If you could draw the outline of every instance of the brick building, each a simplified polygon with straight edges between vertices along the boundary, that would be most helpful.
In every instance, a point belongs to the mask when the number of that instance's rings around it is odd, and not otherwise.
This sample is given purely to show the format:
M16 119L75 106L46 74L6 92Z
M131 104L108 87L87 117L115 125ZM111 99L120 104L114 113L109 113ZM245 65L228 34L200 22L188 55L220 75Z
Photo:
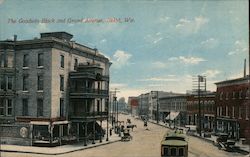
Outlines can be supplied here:
M244 138L250 138L250 119L249 121L250 115L250 80L249 76L247 76L240 78L236 79L228 80L216 83L217 87L216 104L216 114L217 122L216 124L217 128L217 132L223 132L228 133L230 138L237 138L235 139Z
M30 40L16 41L16 35L14 41L0 41L0 117L2 141L0 142L17 144L32 145L40 142L52 144L55 143L60 144L65 140L69 139L86 140L91 136L96 136L92 133L101 128L101 122L107 119L107 113L109 81L109 70L110 64L109 60L95 49L90 48L72 41L73 35L65 32L54 32L50 33L41 33L41 37Z
M212 132L210 131L214 131L215 115L215 98L216 94L214 93L205 93L207 94L203 94L200 96L201 114L201 121L203 125L202 126L202 130ZM199 113L199 99L198 95L191 95L187 96L187 121L186 119L187 125L196 125L197 128L199 128L199 121L198 117Z

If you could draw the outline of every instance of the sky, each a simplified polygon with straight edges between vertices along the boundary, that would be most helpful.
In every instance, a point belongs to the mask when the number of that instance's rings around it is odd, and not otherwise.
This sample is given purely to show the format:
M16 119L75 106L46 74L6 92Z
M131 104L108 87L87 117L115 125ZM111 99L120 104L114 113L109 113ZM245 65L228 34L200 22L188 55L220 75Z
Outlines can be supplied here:
M249 5L247 0L212 0L208 1L198 0L191 1L187 0L170 1L166 0L109 0L105 1L97 0L73 0L69 1L63 0L0 0L0 40L13 39L14 34L18 35L18 40L31 39L35 37L39 37L41 32L65 31L73 35L76 42L83 44L92 48L96 48L102 53L109 58L112 63L110 70L110 90L118 89L118 97L138 96L143 93L149 92L153 90L184 93L188 90L192 90L192 78L202 74L207 77L207 90L216 91L215 82L242 77L243 73L244 58L248 59L249 51L249 34L248 30L249 26ZM49 23L44 23L43 18L51 19Z

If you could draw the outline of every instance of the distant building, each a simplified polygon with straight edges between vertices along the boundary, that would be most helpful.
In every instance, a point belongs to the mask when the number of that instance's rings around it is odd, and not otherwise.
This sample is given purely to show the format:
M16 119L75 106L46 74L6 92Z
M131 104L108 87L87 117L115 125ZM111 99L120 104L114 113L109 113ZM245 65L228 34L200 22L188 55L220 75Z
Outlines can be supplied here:
M139 104L138 109L138 115L148 115L149 111L149 93L145 93L147 94L142 94L138 96L138 100Z
M159 99L159 111L161 118L162 121L167 122L172 126L184 126L186 123L187 102L187 99L185 94L180 94L177 96L171 96L163 97Z
M139 102L138 97L137 97L132 96L128 97L128 105L129 113L131 113L133 115L138 115L139 110L138 106L139 108Z
M99 51L77 43L71 40L74 36L65 32L52 32L50 33L41 33L41 38L17 41L15 36L15 41L0 41L0 108L1 142L14 144L31 145L39 143L60 144L65 140L75 139L87 141L91 135L95 136L94 131L101 131L102 121L107 120L107 114L109 82L109 72L110 64L109 59L102 55Z
M216 124L217 128L216 128L218 132L223 132L228 133L230 138L235 138L237 139L242 138L246 138L250 139L250 84L250 79L249 75L244 77L236 79L228 80L216 83L217 87L216 104L216 117L217 121Z

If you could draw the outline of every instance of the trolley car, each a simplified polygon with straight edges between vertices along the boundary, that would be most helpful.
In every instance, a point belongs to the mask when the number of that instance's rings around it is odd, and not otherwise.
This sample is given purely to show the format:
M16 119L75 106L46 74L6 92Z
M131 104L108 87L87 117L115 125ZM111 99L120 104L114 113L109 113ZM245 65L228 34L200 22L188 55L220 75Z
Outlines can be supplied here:
M188 142L186 137L182 132L176 131L174 132L169 132L164 135L162 140L161 143L161 157L188 157Z

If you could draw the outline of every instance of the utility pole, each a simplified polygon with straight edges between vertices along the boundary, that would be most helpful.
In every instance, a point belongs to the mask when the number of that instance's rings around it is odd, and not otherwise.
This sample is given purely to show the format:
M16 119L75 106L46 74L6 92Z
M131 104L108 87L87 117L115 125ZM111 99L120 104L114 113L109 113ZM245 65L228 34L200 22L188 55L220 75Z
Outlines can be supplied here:
M158 96L158 90L157 92L157 123L159 123L159 109Z

